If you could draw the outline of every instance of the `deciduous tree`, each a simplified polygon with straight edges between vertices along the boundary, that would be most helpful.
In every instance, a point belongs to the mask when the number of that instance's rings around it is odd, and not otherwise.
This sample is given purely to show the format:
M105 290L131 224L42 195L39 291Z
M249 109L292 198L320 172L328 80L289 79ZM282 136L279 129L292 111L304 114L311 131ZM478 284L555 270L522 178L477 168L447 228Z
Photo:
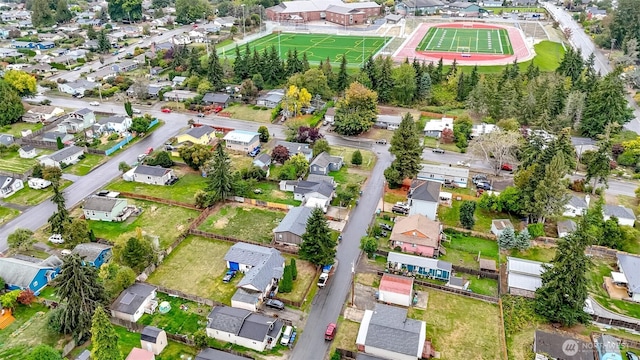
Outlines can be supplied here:
M288 89L283 100L286 109L289 114L293 117L300 115L303 108L310 106L311 94L304 88L301 89L294 85L290 85Z
M358 150L357 150L353 152L351 159L351 164L357 166L362 165L363 160L361 152Z
M109 319L108 315L101 306L98 306L95 311L92 319L91 330L91 337L92 343L91 358L94 360L122 360L123 356L118 346L119 337Z
M472 201L464 201L460 207L460 212L459 219L462 226L466 229L472 229L475 224L475 217L474 217L476 206L476 202Z
M330 231L328 224L323 212L321 208L314 208L307 222L305 232L302 236L302 241L299 252L300 258L309 261L313 264L319 266L332 264L335 262L336 248L336 242L331 238Z
M499 175L502 163L512 163L515 158L515 152L522 141L522 137L518 132L510 131L495 130L489 133L481 135L473 139L469 144L469 149L470 153L490 164L495 175Z
M22 251L29 250L35 242L35 240L33 237L33 232L30 230L21 228L16 230L8 236L7 241L10 248L15 249Z
M112 261L102 265L99 272L99 276L103 283L108 298L112 299L118 296L122 291L130 286L135 282L136 274L131 268L120 264L114 261Z
M295 170L296 178L302 177L308 172L309 168L309 163L305 156L301 153L295 154L297 155L292 156L286 161L284 165L293 167Z
M38 27L45 27L53 25L55 21L52 11L51 12L50 2L46 0L34 0L31 10L32 12L31 19L33 26Z
M7 70L4 75L4 80L11 86L15 89L19 96L23 97L26 96L33 96L36 92L36 80L34 76L23 71L15 70Z
M416 75L414 67L408 63L404 63L399 66L394 68L392 73L394 86L393 87L393 99L402 105L409 105L413 103L417 86L416 83Z
M357 135L370 129L376 119L377 111L377 93L368 89L358 82L353 82L345 92L345 97L339 101L336 106L335 125L335 131L340 134L350 136Z
M4 80L0 80L0 97L2 100L0 103L0 126L4 126L12 124L20 120L25 111L22 101L15 89Z
M132 119L132 125L131 125L129 130L136 133L140 136L144 135L149 129L149 126L151 122L150 118L146 116L142 117L136 117Z
M374 255L378 248L378 241L376 238L369 236L365 236L361 238L360 245L360 249L366 253L368 257L368 258L372 258Z
M21 290L19 294L17 299L18 303L22 304L23 305L30 306L36 299L36 297L34 293L31 289L24 289L26 290Z
M272 151L271 156L273 161L283 164L288 160L290 155L288 150L285 146L281 145L277 145Z
M66 0L58 0L56 7L55 18L56 23L61 24L69 22L73 17L73 15L69 9L68 4Z
M184 160L187 165L196 170L200 169L204 165L211 159L212 153L208 146L203 145L199 144L194 144L194 145L182 147L179 149L179 153L180 157Z
M120 253L120 259L123 264L139 272L143 270L155 260L155 252L150 242L143 237L142 238L132 237L128 239Z
M63 359L60 353L55 349L48 345L40 344L33 348L29 354L27 355L25 360L61 360Z
M329 153L331 148L327 140L325 139L318 139L313 145L313 157L317 156L323 152L325 152Z
M63 237L68 245L72 247L79 244L89 242L89 229L86 221L80 218L76 218L64 223L63 228Z

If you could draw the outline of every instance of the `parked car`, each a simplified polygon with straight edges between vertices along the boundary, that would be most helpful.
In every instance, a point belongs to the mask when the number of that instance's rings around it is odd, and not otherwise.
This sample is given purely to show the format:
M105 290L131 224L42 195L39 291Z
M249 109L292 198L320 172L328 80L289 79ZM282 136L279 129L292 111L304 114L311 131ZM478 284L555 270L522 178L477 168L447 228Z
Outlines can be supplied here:
M486 175L480 174L476 174L478 175L473 176L472 180L474 184L476 184L480 182L488 182L488 179Z
M379 223L380 228L382 228L384 230L390 231L392 230L392 226L389 225L384 223Z
M216 107L213 111L216 113L216 114L222 111L223 109L223 107L221 106Z
M335 323L330 323L327 327L325 334L325 339L326 341L330 341L334 339L337 329L337 327Z
M394 205L392 208L392 212L395 213L399 214L406 215L409 213L409 207L401 205Z
M383 237L387 237L388 235L387 231L381 231L380 235Z
M71 250L67 249L63 249L61 252L61 256L67 256L71 254L72 252Z
M592 303L590 299L586 299L583 307L583 311L591 315L595 313L593 307Z
M147 156L146 154L139 154L137 158L138 162L142 162Z
M64 243L64 239L63 239L61 234L53 234L48 238L49 242L56 244L62 244Z
M513 171L513 168L511 164L507 163L502 163L501 166L501 170L509 171Z
M171 109L167 108L163 108L161 111L164 113L170 113L172 112Z
M635 354L628 351L627 350L626 355L627 359L630 360L640 360L640 358Z
M458 161L457 164L458 166L469 167L470 167L470 163L466 161Z
M141 114L141 110L136 108L133 108L132 111L132 113L137 114Z
M258 146L248 153L248 156L253 157L257 156L260 152L261 148L262 147Z
M454 181L447 179L445 179L443 186L443 187L447 188L451 188L451 189L460 187Z
M229 283L235 276L236 274L236 270L228 270L225 274L223 278L223 282L225 283Z
M202 118L206 117L205 116L203 113L199 113L198 112L197 117Z
M476 183L476 189L489 190L493 190L492 185L486 182L480 182Z
M432 152L440 154L444 154L445 152L445 150L438 148L434 148L432 151Z
M378 144L385 145L387 144L387 140L385 139L380 139L375 142Z
M154 150L153 147L149 147L145 152L146 155L150 155L153 151Z
M267 301L265 303L266 306L272 308L279 310L283 310L285 307L284 303L282 301L274 299L267 299Z
M89 103L89 105L94 106L98 106L101 104L97 101L93 101Z

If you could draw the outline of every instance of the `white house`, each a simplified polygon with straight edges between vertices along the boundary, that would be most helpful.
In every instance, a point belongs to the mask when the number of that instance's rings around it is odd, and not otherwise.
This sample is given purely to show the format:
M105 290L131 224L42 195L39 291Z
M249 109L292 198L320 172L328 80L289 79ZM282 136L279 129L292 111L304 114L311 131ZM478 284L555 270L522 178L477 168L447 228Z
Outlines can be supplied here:
M357 336L356 341L358 351L385 359L396 360L417 360L422 358L426 337L426 325L424 321L407 318L407 309L377 303L373 310L365 310Z
M617 253L617 261L618 267L624 278L627 288L628 294L632 301L640 302L640 257L621 253Z
M20 158L24 158L29 159L33 158L37 156L36 148L30 145L24 145L18 150Z
M59 91L67 94L74 95L84 95L86 90L92 90L98 87L100 84L82 79L75 80L77 81L60 84L58 86Z
M61 164L74 164L79 161L80 156L83 155L84 151L82 148L75 146L70 146L57 151L49 155L44 155L38 158L39 162L44 166L52 166L61 167Z
M493 221L492 219L491 231L494 235L498 236L507 228L515 229L513 225L509 219L494 219Z
M603 211L604 213L604 220L608 220L612 217L616 217L620 225L632 226L633 227L635 223L636 218L634 212L630 209L622 206L612 205L604 205Z
M588 208L590 199L589 195L585 195L584 199L574 195L572 195L567 203L564 208L563 216L568 217L572 217L581 216Z
M154 312L158 304L156 300L154 300L156 296L156 288L146 284L136 283L123 291L111 305L111 314L113 317L133 322L137 322L144 313L152 313Z
M235 18L230 16L226 16L228 17L221 17L214 19L214 25L219 26L219 27L230 28L234 26Z
M528 297L533 297L536 291L542 284L541 274L545 271L543 267L544 263L535 261L511 257L507 258L508 289L510 294Z
M11 177L5 176L0 175L0 198L6 198L12 195L24 187L23 181L20 179L16 179Z
M426 180L435 181L443 183L446 181L450 181L465 189L467 186L469 175L469 169L467 168L448 166L444 165L422 164L422 170L418 173L417 178L419 180Z
M449 129L453 132L453 118L444 117L441 119L434 119L427 122L423 130L425 136L436 138L440 138L442 133L445 129Z
M384 303L393 304L407 307L411 305L413 297L413 278L389 274L383 274L383 275L380 281L378 296L378 300Z
M377 115L376 122L375 120L374 126L385 129L390 130L394 130L398 128L402 120L402 116L398 115Z
M481 123L483 124L477 124L472 126L472 128L470 136L472 138L486 134L490 133L496 130L500 130L498 129L500 128L493 124Z
M437 211L439 203L440 191L441 183L435 181L413 180L408 193L409 215L421 214L432 220L437 220Z
M259 144L259 134L256 132L238 130L234 130L227 133L224 137L227 149L230 150L242 152L249 152L256 148Z
M52 118L62 115L65 110L58 107L45 105L39 105L41 106L36 106L28 110L27 113L37 117L41 121L48 121Z
M128 131L132 124L132 120L129 116L123 115L115 115L99 120L98 124L102 125L107 129L116 133L121 134Z
M139 165L133 170L131 180L136 182L155 185L165 185L169 184L172 179L176 177L172 169L165 168L158 166Z
M207 317L208 321L206 328L207 336L225 342L245 347L260 352L273 348L276 345L284 324L280 319L266 316L243 309L225 306L215 306Z

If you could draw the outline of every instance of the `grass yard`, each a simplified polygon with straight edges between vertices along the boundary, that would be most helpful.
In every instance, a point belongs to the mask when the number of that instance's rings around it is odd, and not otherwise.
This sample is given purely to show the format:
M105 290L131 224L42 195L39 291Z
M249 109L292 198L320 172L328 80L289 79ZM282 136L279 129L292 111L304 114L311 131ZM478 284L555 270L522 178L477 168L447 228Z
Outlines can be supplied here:
M339 348L351 351L357 351L356 338L359 330L360 324L356 322L345 319L341 316L340 316L337 323L337 330L336 335L332 344L330 354L337 348Z
M532 60L534 65L538 67L543 72L550 72L555 71L564 55L565 51L563 44L547 40L545 40L534 45L534 49L537 55L531 60L518 63L520 71L525 72ZM484 74L493 73L491 74L501 73L505 67L504 65L487 65L487 66L478 66L478 72ZM470 74L474 66L458 66L458 69L462 69L466 74ZM445 71L448 70L448 66L445 66Z
M309 62L316 64L329 58L332 63L340 63L343 55L346 56L348 65L352 67L362 65L364 55L364 60L378 52L390 38L367 36L344 36L334 35L312 34L274 33L256 40L249 42L249 46L251 53L255 48L261 55L265 48L269 50L273 47L278 51L281 59L286 59L288 52L296 50L301 57L306 51ZM236 53L229 51L231 58ZM244 51L243 45L240 52Z
M223 112L227 112L231 114L231 117L237 119L253 121L261 123L271 123L271 109L263 110L255 110L252 105L247 105L232 103L231 105L223 110Z
M189 236L165 258L162 264L149 277L148 282L160 285L187 293L212 299L230 305L231 298L236 290L235 286L243 275L238 275L228 284L222 283L222 278L226 270L226 264L223 257L233 244L228 242L198 237Z
M247 197L254 199L271 202L280 203L297 206L301 205L301 201L293 199L293 192L284 192L279 190L279 184L274 181L261 181L254 185L253 189L249 189L249 193ZM261 193L257 194L254 191L254 189L260 189Z
M423 143L426 148L440 148L446 151L459 153L461 152L459 148L453 143L449 144L440 142L439 139L434 138L432 137L426 136L424 137L424 141ZM437 155L439 154L435 154L433 155Z
M514 226L520 222L518 218L505 213L495 213L476 208L475 217L476 222L472 230L488 233L490 232L492 220L497 219L510 219ZM459 220L459 212L462 201L453 200L451 207L441 206L438 209L439 220L445 225L457 227L461 227Z
M5 223L18 216L20 213L19 211L11 208L4 207L0 207L0 225L4 224Z
M38 190L32 189L25 185L25 187L9 197L3 200L6 202L26 206L31 206L36 205L48 199L53 196L53 191L51 187L44 189ZM72 182L67 180L62 179L61 182L61 189L64 189L72 184Z
M103 156L94 154L84 154L84 158L79 161L79 162L64 169L64 172L75 175L82 176L86 175L98 165L108 158Z
M505 331L507 348L509 359L518 360L524 360L533 359L532 347L535 330L544 320L539 317L535 312L534 305L535 303L533 299L518 296L502 295L503 314L505 325Z
M371 171L375 164L376 158L372 151L366 150L349 147L335 146L331 146L330 154L334 156L342 156L344 160L344 163L350 167L360 168L364 170ZM362 157L362 165L356 166L351 164L352 155L356 150L360 150Z
M272 231L286 215L284 212L274 211L251 207L245 207L234 205L226 205L216 213L208 217L198 228L200 230L240 239L269 244L273 238Z
M104 238L119 244L123 244L127 239L136 235L136 229L140 227L145 234L159 236L159 246L163 249L175 241L178 236L188 228L190 223L198 216L199 211L179 207L144 201L128 199L128 203L142 208L143 212L137 217L131 217L124 222L118 223L113 222L91 221L88 222L90 229L92 229L97 237Z
M386 191L384 195L384 202L394 204L398 202L405 202L407 199L406 194L405 196L392 192Z
M171 310L166 314L162 314L157 312L152 315L144 314L139 320L142 325L150 325L161 328L168 332L175 334L192 335L200 329L206 324L206 317L211 309L207 306L201 305L195 302L190 301L177 297L162 293L157 294L158 303L165 301L169 302L171 306ZM184 310L181 306L186 307Z
M297 279L293 281L293 290L289 293L278 293L277 297L294 301L303 301L307 295L307 290L316 280L315 273L316 275L316 269L314 265L307 261L298 258L288 254L283 254L282 254L285 259L286 264L290 264L292 258L296 258L296 265L298 273ZM311 302L312 298L307 298L307 301Z
M593 265L591 269L587 274L588 284L589 291L597 302L604 307L612 311L625 315L637 318L640 318L640 304L633 303L628 301L619 300L610 298L603 287L604 277L611 277L611 271L614 271L614 264L610 264L602 260L593 260Z
M556 251L556 247L546 247L536 246L528 249L524 251L520 251L516 249L510 250L509 255L515 257L536 261L543 262L550 262L554 258Z
M19 157L19 152L10 152L6 151L2 156L2 161L0 161L0 170L21 174L25 173L27 171L37 164L38 162L35 158L31 159L27 159ZM50 151L45 151L38 149L38 155L42 155L47 154L52 152Z
M353 169L349 169L348 167L344 166L338 171L329 172L329 176L333 177L336 183L343 185L349 184L351 183L363 185L366 179L366 176L356 173Z
M496 260L498 263L498 246L496 241L468 236L455 232L447 231L446 234L450 241L442 243L446 249L446 254L441 256L442 260L450 262L455 265L462 266L473 269L479 269L479 263L477 260L478 252L482 258ZM472 284L476 280L471 280ZM497 288L497 284L494 286Z
M56 333L49 331L46 324L47 313L48 309L39 303L34 303L30 307L18 305L13 313L16 319L10 326L3 330L0 330L0 359L24 359L26 354L34 347L40 344L47 344L55 347L60 339L60 335Z
M432 340L433 347L441 353L441 359L449 360L462 359L502 359L501 350L500 316L498 306L474 299L429 289L428 307L426 311L413 308L409 310L409 317L427 321L427 338Z
M431 27L418 46L417 50L428 51L466 53L497 54L513 55L513 49L506 29L489 29L457 28Z
M468 275L464 275L469 281L469 289L475 293L490 296L498 296L498 281L493 279L485 278L478 278L474 276Z
M168 186L163 186L144 184L132 181L130 182L125 181L120 178L107 186L107 189L122 192L126 192L157 197L189 204L194 204L194 194L199 190L206 188L206 179L199 174L191 172L180 174L180 169L175 173L179 176L179 181L172 185Z
M16 138L21 138L21 130L30 130L35 131L41 129L44 125L41 123L33 123L19 122L14 124L4 126L0 126L0 133L13 135Z

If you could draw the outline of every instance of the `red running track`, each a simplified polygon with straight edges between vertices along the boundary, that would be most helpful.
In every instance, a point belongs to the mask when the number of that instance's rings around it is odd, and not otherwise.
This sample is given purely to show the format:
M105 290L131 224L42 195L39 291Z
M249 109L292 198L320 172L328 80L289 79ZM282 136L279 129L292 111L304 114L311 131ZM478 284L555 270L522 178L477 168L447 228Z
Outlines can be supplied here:
M527 46L521 32L514 27L480 23L461 23L433 24L422 23L413 34L393 56L394 61L401 62L407 58L411 60L416 59L428 62L437 62L442 58L445 64L451 64L454 60L461 65L502 65L511 63L515 60L524 61L531 59L534 55ZM444 28L463 28L467 24L472 24L473 28L488 29L506 29L514 51L514 55L504 55L482 54L472 53L470 57L462 57L461 53L426 51L418 51L417 47L431 27Z

